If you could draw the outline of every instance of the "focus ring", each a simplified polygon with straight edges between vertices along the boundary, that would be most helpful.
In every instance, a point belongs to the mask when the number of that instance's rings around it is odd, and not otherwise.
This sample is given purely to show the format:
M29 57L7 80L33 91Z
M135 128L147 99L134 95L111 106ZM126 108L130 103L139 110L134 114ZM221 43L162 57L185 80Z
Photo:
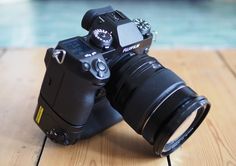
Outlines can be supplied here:
M151 113L153 110L147 108L152 107L154 107L160 102L170 93L177 87L181 85L185 85L185 84L182 79L181 79L175 74L169 70L167 69L162 69L158 71L155 74L147 80L141 85L136 90L132 96L126 104L126 106L124 110L124 118L129 125L138 133L141 133L142 128L144 123L146 119Z

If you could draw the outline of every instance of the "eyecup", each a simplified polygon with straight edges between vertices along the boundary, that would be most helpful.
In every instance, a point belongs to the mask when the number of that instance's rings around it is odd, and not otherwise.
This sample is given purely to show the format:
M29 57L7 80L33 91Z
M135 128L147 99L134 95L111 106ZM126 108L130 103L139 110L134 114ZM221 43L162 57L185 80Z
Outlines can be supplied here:
M106 7L94 9L88 10L85 14L82 20L81 25L84 29L89 30L91 27L92 23L97 16L107 13L113 12L115 10L110 6L106 6Z

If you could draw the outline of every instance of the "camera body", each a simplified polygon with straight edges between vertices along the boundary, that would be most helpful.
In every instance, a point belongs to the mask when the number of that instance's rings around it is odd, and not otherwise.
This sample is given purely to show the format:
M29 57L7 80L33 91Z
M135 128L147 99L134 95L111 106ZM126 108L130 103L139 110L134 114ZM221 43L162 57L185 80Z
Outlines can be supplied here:
M81 37L76 37L65 40L59 42L55 49L51 48L48 49L45 58L46 71L42 85L38 101L38 105L35 112L34 119L37 124L45 133L50 139L58 143L66 145L75 143L79 139L87 138L105 129L122 120L121 116L110 104L106 96L106 92L105 87L111 76L111 69L118 63L130 57L140 54L147 54L152 41L152 35L149 24L143 20L139 19L132 21L122 13L109 7L104 8L89 10L85 15L82 21L82 27L89 31L88 35Z
M35 122L44 131L48 138L58 143L66 145L75 143L77 140L87 138L96 134L122 120L122 118L139 134L143 136L153 147L154 154L160 157L169 155L184 143L199 126L205 118L209 111L210 107L210 103L204 96L200 96L193 90L178 76L172 71L166 68L155 59L147 54L152 42L153 37L150 24L141 19L136 19L132 21L122 13L109 7L89 10L84 16L82 20L82 27L88 31L88 35L81 37L76 37L65 40L59 42L55 49L52 48L48 49L45 57L46 71L42 85L34 117Z

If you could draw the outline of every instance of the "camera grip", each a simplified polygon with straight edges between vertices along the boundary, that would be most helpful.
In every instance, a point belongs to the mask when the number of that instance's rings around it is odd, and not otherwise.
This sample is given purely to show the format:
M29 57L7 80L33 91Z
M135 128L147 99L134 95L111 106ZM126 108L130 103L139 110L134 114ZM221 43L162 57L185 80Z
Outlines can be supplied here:
M107 98L106 97L102 97L98 100L96 100L94 106L84 127L80 137L81 139L85 139L95 135L121 121L122 120L122 116L111 106Z
M92 85L92 83L87 80L77 76L77 75L69 71L66 71L64 75L60 88L58 91L53 109L56 113L66 121L71 124L76 126L85 124L90 113L94 105L95 96L96 92L99 88L102 88L100 86Z

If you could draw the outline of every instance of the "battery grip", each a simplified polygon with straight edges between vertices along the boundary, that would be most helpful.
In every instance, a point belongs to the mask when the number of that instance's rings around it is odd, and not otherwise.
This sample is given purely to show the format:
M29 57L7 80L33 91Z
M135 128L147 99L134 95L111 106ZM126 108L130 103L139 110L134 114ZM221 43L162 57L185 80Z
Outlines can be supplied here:
M54 141L54 142L66 145L73 144L78 140L88 138L100 132L121 121L122 119L121 115L116 111L112 108L106 97L99 98L95 103L93 108L91 112L85 125L73 125L63 119L54 111L50 107L46 102L40 94L34 117L35 121L41 129L45 132L47 137Z

